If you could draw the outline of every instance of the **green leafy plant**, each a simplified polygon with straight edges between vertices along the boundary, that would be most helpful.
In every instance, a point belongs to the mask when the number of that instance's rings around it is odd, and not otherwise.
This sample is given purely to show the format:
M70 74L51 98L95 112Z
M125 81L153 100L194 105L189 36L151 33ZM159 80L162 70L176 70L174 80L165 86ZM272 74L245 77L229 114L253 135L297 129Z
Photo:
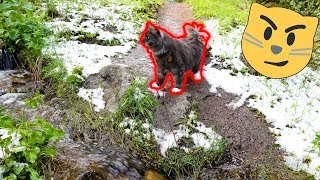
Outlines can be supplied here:
M20 55L24 57L18 59L25 61L24 62L27 66L32 67L37 59L37 57L41 56L42 52L41 53L42 48L45 44L45 38L49 31L46 28L44 24L42 23L46 13L37 14L33 5L26 0L4 0L0 5L0 36L3 40L5 44L8 48L10 52L14 54L16 58Z
M160 156L156 152L157 147L157 143L156 143L152 133L148 130L142 127L142 124L147 123L151 124L153 121L153 112L154 106L158 106L159 104L154 98L147 88L146 78L137 77L131 84L124 96L121 99L118 108L115 112L110 115L109 120L113 125L116 129L124 133L124 127L120 125L122 123L128 118L133 120L135 123L135 127L130 127L131 133L129 137L135 150L140 156L144 158L148 161L154 161ZM149 138L143 137L147 132L150 136ZM136 131L138 133L132 133Z
M66 84L67 82L67 86L73 89L76 88L78 88L83 84L84 80L83 72L82 72L84 68L85 67L75 67L73 70L71 75L67 77Z
M226 144L226 140L221 140L214 144L213 143L212 148L207 150L201 147L196 148L192 151L188 152L180 148L171 148L167 150L167 157L163 158L158 162L158 166L162 168L164 172L165 172L171 177L176 177L173 179L182 179L186 176L191 176L195 179L200 178L200 174L205 165L213 165L217 163L221 158L225 148Z
M26 101L26 106L22 110L22 116L20 120L14 118L3 113L0 114L0 133L1 137L0 144L0 179L31 179L33 180L40 179L41 172L38 164L43 157L53 157L57 150L53 147L52 143L56 142L64 137L64 132L61 130L53 127L42 118L37 117L25 120L24 114L26 108L32 108L32 110L43 103L42 96L38 92L35 97Z
M315 139L313 141L314 147L318 149L319 151L320 149L320 132L316 132L315 137ZM319 155L320 157L320 152Z
M45 3L46 7L46 11L45 11L47 15L48 18L54 18L59 16L59 13L57 9L56 8L56 4L54 0L46 0L46 5Z
M133 6L133 12L134 20L137 21L145 22L145 21L150 19L154 19L158 8L163 4L164 0L133 0L127 1L123 0L119 0L120 3L131 5ZM138 28L140 27L139 23L138 25L137 23Z
M137 120L141 120L143 122L152 122L153 118L153 111L152 111L154 106L159 104L154 98L153 96L148 90L146 86L146 80L145 78L137 77L132 83L128 89L126 93L121 99L120 104L118 110L110 117L114 120L112 121L119 123L126 117Z

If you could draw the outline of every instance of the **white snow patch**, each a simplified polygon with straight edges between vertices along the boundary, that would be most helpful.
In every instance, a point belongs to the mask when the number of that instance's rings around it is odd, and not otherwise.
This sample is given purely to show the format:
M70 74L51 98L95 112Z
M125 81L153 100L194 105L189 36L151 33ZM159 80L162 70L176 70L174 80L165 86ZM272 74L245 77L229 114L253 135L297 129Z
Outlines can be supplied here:
M201 122L197 122L196 125L188 124L190 126L199 131L196 133L191 133L191 130L185 125L179 125L179 129L175 130L171 132L166 132L162 129L159 129L153 128L153 132L156 140L160 147L160 151L163 156L166 156L166 152L169 148L178 147L177 143L180 138L185 137L191 137L193 140L194 144L195 144L193 148L196 147L202 147L206 149L212 148L212 147L217 141L222 139L222 137L213 131L212 128L208 128ZM183 149L187 152L191 149L191 148L188 148L184 147Z
M102 88L92 89L90 89L80 88L78 94L79 96L92 103L93 105L94 103L94 110L98 112L101 110L103 110L105 107L105 100L104 102L103 97L104 93Z
M151 123L143 123L140 127L136 121L127 117L122 120L122 121L118 126L124 128L125 133L130 135L139 136L139 132L138 133L139 127L144 128L146 131L140 134L141 137L137 137L141 142L143 138L150 139L151 135L153 134L157 143L160 147L160 151L163 156L166 156L166 151L170 148L174 147L178 147L188 152L193 148L198 147L202 147L206 149L215 148L220 148L215 144L223 138L212 130L212 128L207 128L204 124L200 122L194 123L188 123L188 125L183 124L179 125L178 129L170 132L166 132L162 129L153 127ZM178 140L183 137L190 137L193 141L195 145L191 148L184 147L177 144ZM189 115L190 120L195 117L195 112L191 111ZM189 128L191 127L197 131L195 134L190 132L194 132Z
M178 93L182 90L178 88L174 88L173 87L172 92L177 93Z
M4 147L0 147L0 159L3 159L5 157L9 157L12 155L9 153L7 153L6 149L8 149L10 153L11 152L16 152L15 149L20 147L20 143L21 135L18 133L10 131L12 130L4 129L0 129L0 135L1 140L3 140L9 138L11 139L11 144L8 144L10 145Z
M280 145L282 149L286 151L285 159L288 166L294 170L298 171L303 170L314 175L316 179L320 179L320 174L319 170L320 164L320 158L318 155L319 150L314 148L312 141L314 140L316 132L320 131L320 76L318 72L314 71L307 67L299 73L291 77L282 79L268 79L262 76L256 76L246 73L244 74L238 73L234 76L231 75L232 70L226 69L228 65L237 69L242 68L243 64L239 58L241 51L241 39L244 28L235 29L224 36L218 34L218 22L213 20L206 22L207 27L211 32L213 41L211 41L213 58L211 63L205 67L204 75L211 86L210 92L217 92L217 88L221 88L225 91L240 96L240 100L231 104L235 108L239 107L248 101L248 107L256 108L266 116L266 120L275 127L269 129L276 134L276 143ZM305 157L310 157L311 162L307 164L303 161ZM218 56L223 57L228 57L224 62L220 62ZM212 67L218 63L222 68L221 70ZM256 98L247 100L253 94Z
M141 88L140 90L137 86L135 89L134 96L135 100L139 101L140 100L143 98L144 98L145 95L142 93Z
M201 78L201 76L200 71L198 72L195 74L194 73L194 77L196 80L200 80Z
M55 54L64 59L64 63L70 75L72 71L75 67L84 67L83 72L84 76L88 76L92 74L98 73L102 68L111 64L111 60L110 57L114 56L118 53L127 53L131 49L131 45L127 44L120 46L104 46L93 44L89 44L81 43L77 41L70 41L66 42L62 42L58 44L54 47L50 49L50 53ZM49 53L49 51L46 52Z
M47 22L46 25L53 30L55 34L61 33L64 36L70 36L70 40L62 38L57 45L52 41L51 46L44 49L44 53L54 55L63 58L69 74L71 74L73 68L77 66L83 66L84 68L83 72L85 76L99 72L101 68L112 63L110 57L116 56L118 54L126 54L135 45L140 33L136 25L145 23L136 19L133 15L133 6L128 5L124 5L116 1L111 1L106 5L102 6L99 2L94 2L90 1L86 2L79 0L70 2L56 2L59 14L68 18L68 23L65 19L57 18L50 22ZM105 45L101 45L81 43L79 41L85 37L91 37ZM114 45L115 40L116 42L120 45Z

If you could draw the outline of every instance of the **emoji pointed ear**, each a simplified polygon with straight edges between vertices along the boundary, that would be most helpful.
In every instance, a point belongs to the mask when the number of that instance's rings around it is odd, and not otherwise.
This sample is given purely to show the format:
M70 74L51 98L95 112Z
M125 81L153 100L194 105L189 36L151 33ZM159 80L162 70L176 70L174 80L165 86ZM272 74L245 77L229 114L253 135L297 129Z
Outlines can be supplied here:
M260 4L256 3L252 3L250 13L253 12L261 12L262 9L266 9L266 7Z
M312 27L316 30L318 26L319 20L317 17L308 17L307 21L308 19L308 25L310 26L311 24L311 28Z

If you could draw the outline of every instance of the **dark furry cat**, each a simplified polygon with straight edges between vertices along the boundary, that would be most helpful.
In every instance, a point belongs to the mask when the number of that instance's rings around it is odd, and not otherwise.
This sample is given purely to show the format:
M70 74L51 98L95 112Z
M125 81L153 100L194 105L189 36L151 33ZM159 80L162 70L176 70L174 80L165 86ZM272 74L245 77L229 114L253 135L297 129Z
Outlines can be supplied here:
M156 28L150 26L144 37L143 41L150 49L153 53L157 66L157 70L158 78L157 85L160 86L162 85L168 73L172 74L174 78L175 87L181 89L183 79L186 72L190 70L195 74L200 70L201 58L203 51L204 46L203 42L199 39L199 33L194 29L189 26L187 30L188 36L185 38L179 39L173 38Z

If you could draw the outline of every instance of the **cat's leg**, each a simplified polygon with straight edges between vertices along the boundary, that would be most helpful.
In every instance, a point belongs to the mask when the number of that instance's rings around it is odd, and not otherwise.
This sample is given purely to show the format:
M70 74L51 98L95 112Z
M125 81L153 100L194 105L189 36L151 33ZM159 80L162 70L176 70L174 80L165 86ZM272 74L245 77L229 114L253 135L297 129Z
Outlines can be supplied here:
M196 64L198 65L195 65L195 67L193 67L192 71L194 75L194 79L197 80L201 80L200 68L200 64Z
M166 74L165 73L163 68L162 67L158 67L158 71L157 74L158 72L158 77L157 84L158 86L162 86L163 83L165 79Z
M172 92L177 93L177 92L181 92L182 85L184 74L184 72L181 76L181 73L179 71L175 71L174 73L173 71L174 83L174 87L172 88Z

